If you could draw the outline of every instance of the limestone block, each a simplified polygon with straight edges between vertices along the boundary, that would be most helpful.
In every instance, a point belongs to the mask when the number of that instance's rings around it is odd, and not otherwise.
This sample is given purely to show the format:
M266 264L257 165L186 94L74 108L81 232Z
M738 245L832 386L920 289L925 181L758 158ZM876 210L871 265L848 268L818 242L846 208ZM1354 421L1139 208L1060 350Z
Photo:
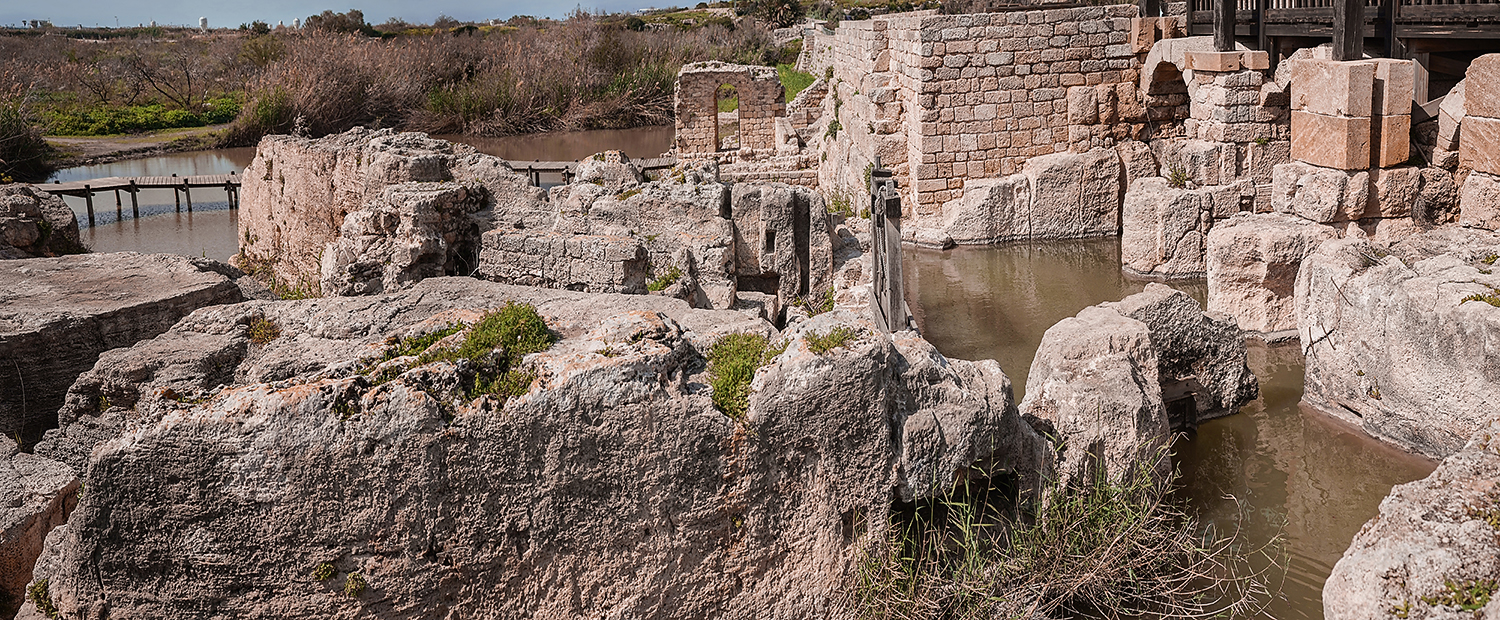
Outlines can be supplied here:
M1500 175L1500 118L1491 118L1469 115L1464 118L1459 153L1461 166L1495 175ZM1467 105L1471 110L1478 99L1469 96ZM1471 84L1469 93L1474 92Z
M1371 161L1371 143L1372 121L1368 116L1362 117L1331 116L1298 110L1293 110L1292 115L1291 132L1292 136L1291 155L1293 159L1321 166L1351 170L1366 169ZM1294 102L1297 93L1294 89Z
M1030 218L1030 195L1027 177L1018 174L1003 178L966 180L962 197L943 204L943 228L954 242L961 245L994 243L1002 241L1029 238L1031 233Z
M1251 142L1241 145L1243 151L1241 176L1248 178L1259 184L1268 184L1272 182L1274 166L1291 162L1291 142L1286 140L1270 140L1263 143L1257 142Z
M1151 150L1149 144L1135 140L1125 140L1116 144L1115 149L1121 161L1125 176L1124 183L1127 188L1133 185L1136 180L1141 178L1159 176L1159 171L1156 159Z
M1434 148L1455 152L1459 150L1460 140L1460 127L1465 115L1465 101L1466 85L1465 81L1460 81L1443 99L1439 108L1437 140Z
M1300 161L1274 166L1272 184L1272 207L1276 212L1292 214L1314 222L1327 223L1362 219L1370 201L1370 173L1366 171L1348 171L1314 166Z
M1232 317L1240 328L1264 334L1284 333L1297 327L1294 309L1294 293L1299 263L1323 241L1337 237L1333 228L1281 213L1264 214L1240 214L1216 224L1207 236L1206 267L1208 285L1207 308L1210 313L1219 313Z
M1278 82L1272 81L1262 84L1260 91L1259 104L1264 107L1287 107L1290 103L1290 97L1286 87Z
M1158 39L1159 26L1156 22L1159 18L1146 17L1146 18L1137 17L1132 19L1129 34L1129 41L1135 54L1147 54Z
M1241 54L1237 52L1195 51L1190 51L1185 54L1187 69L1198 71L1223 72L1231 72L1241 70Z
M1098 107L1096 89L1091 86L1076 86L1069 89L1067 94L1068 116L1070 124L1091 125L1098 122Z
M1261 71L1269 70L1270 66L1268 53L1266 51L1253 50L1241 52L1243 68Z
M1115 235L1119 229L1121 166L1114 149L1098 148L1085 153L1059 153L1031 158L1024 163L1022 173L1028 178L1031 192L1031 237L1041 239L1073 238Z
M1415 166L1401 166L1397 167L1370 170L1370 174L1373 188L1370 201L1362 218L1406 218L1410 216L1424 185L1422 169Z
M1123 270L1134 275L1167 278L1201 278L1205 272L1205 240L1215 218L1226 218L1239 211L1242 199L1253 195L1253 185L1246 180L1230 185L1188 189L1171 187L1166 179L1159 177L1147 177L1134 182L1126 194L1122 209L1121 257Z
M1466 73L1467 110L1467 115L1493 118L1500 118L1500 54L1486 54L1472 61Z
M1500 232L1500 177L1480 172L1471 172L1460 190L1459 201L1460 212L1459 224L1466 227L1479 228Z
M1411 115L1406 115L1374 116L1371 123L1372 157L1371 168L1398 166L1406 163L1411 157L1410 135L1411 131Z
M8 438L0 437L0 497L5 499L0 505L0 613L5 613L10 601L24 601L26 585L32 580L33 565L43 550L43 544L49 531L66 522L69 513L76 503L80 482L77 475L68 465L33 454L18 452L16 445Z
M1370 117L1372 110L1375 65L1367 62L1346 62L1315 59L1295 60L1291 88L1291 102L1293 111L1303 111L1330 116Z
M1412 108L1415 74L1414 62L1409 60L1382 59L1370 60L1375 66L1374 82L1372 89L1372 115L1411 115Z

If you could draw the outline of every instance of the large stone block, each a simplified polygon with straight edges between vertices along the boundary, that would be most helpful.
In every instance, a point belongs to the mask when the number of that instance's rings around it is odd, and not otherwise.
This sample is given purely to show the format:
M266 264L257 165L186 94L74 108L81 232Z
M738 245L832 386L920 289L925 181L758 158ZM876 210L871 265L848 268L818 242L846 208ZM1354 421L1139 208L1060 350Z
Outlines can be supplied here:
M1372 90L1372 115L1379 116L1411 115L1412 108L1415 74L1415 63L1409 60L1375 59L1371 61L1375 66L1374 83Z
M1465 100L1466 86L1464 81L1460 81L1443 99L1439 108L1438 129L1435 148L1455 152L1459 150L1460 142L1460 127L1465 115Z
M1006 178L967 180L962 196L943 205L943 227L953 242L961 245L994 243L1002 241L1029 238L1031 233L1029 184L1025 175L1017 174Z
M1239 52L1197 51L1190 51L1185 53L1186 68L1190 70L1216 72L1231 72L1241 70L1241 56Z
M1481 172L1471 172L1460 190L1459 201L1460 212L1459 225L1490 230L1500 230L1500 178Z
M1270 335L1288 334L1297 327L1294 306L1295 283L1300 262L1326 240L1336 238L1337 234L1332 227L1313 223L1287 214L1272 213L1268 214L1241 214L1216 224L1208 235L1206 266L1208 286L1207 310L1229 316L1243 329Z
M1372 189L1371 198L1362 218L1404 218L1411 215L1413 207L1418 201L1424 187L1423 169L1413 166L1400 166L1398 167L1371 170Z
M1372 119L1368 117L1354 117L1332 116L1303 111L1293 111L1291 124L1292 142L1291 154L1293 159L1316 165L1347 170L1359 170L1368 168L1371 161L1371 145Z
M19 452L16 445L8 438L0 436L0 494L5 500L0 506L0 614L11 614L25 599L26 584L32 580L33 566L43 549L43 544L49 531L65 522L75 504L80 482L76 473L65 464L33 454Z
M1137 180L1126 194L1122 209L1121 255L1123 270L1134 275L1163 278L1183 278L1202 277L1205 272L1205 249L1206 237L1215 220L1229 217L1240 211L1242 206L1254 193L1254 185L1247 180L1224 186L1212 186L1194 189L1174 188L1163 177L1150 177Z
M1348 171L1314 166L1300 161L1274 167L1272 185L1272 206L1275 211L1292 214L1314 222L1327 223L1357 220L1364 217L1370 201L1371 182L1369 171Z
M1372 115L1373 92L1376 65L1368 62L1346 62L1316 59L1294 60L1291 88L1291 102L1293 110L1331 116L1368 117Z
M1500 175L1500 118L1489 118L1470 115L1463 119L1462 133L1459 152L1460 164L1465 167L1491 174ZM1467 96L1468 105L1471 109L1476 99Z
M1028 178L1031 192L1031 237L1039 239L1079 238L1118 234L1122 176L1119 158L1113 149L1100 148L1084 153L1061 153L1032 158L1025 162L1022 173Z
M1468 96L1467 115L1500 119L1500 54L1485 54L1471 62L1464 81Z
M199 307L242 302L247 297L231 276L245 278L236 269L218 262L165 254L105 253L22 260L0 261L0 359L7 362L0 366L0 436L20 436L29 443L57 424L56 413L63 404L66 391L78 375L92 367L102 352L157 336Z
M1375 116L1371 124L1372 159L1370 167L1374 168L1398 166L1406 163L1411 157L1410 135L1411 131L1411 116L1407 115Z

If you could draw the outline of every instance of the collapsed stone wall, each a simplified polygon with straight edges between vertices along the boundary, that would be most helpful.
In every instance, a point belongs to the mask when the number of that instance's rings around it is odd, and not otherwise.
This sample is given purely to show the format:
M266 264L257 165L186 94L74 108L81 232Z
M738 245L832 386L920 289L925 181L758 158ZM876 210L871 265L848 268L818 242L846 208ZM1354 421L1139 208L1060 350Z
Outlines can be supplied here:
M1017 413L1008 380L993 361L949 361L914 333L881 334L866 320L843 311L825 312L783 333L740 312L702 311L663 297L586 294L437 277L399 294L229 306L193 314L162 338L116 352L77 387L79 404L111 391L136 393L130 432L74 449L86 460L86 489L66 527L54 531L36 571L63 617L213 615L253 618L425 618L478 609L502 617L818 617L833 614L860 556L856 544L887 520L895 502L933 497L980 461L1031 486L1050 463L1050 447ZM419 336L512 301L533 303L562 340L525 361L537 374L520 397L468 399L455 392L465 369L443 361L405 367L416 358L395 359L396 377L375 383L387 338ZM744 416L725 416L709 401L703 356L716 338L731 331L764 334L788 347L757 371ZM839 326L858 336L832 351L813 353L806 342ZM247 324L256 318L280 325L284 336L265 343L252 342Z
M244 175L239 223L240 251L235 260L247 270L281 286L308 294L366 294L399 287L422 277L473 270L480 230L490 228L493 220L520 221L530 218L544 196L522 175L514 173L505 162L472 149L419 134L357 128L345 133L314 140L289 136L264 137ZM347 215L361 213L347 223Z

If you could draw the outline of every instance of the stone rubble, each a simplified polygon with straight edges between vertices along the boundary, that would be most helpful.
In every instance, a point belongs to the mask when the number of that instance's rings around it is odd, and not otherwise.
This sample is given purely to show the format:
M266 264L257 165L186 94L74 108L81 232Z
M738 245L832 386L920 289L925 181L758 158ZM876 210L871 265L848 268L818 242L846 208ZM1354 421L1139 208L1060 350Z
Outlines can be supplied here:
M17 183L0 186L0 260L55 256L87 252L80 242L76 216L61 198L47 193L31 185Z

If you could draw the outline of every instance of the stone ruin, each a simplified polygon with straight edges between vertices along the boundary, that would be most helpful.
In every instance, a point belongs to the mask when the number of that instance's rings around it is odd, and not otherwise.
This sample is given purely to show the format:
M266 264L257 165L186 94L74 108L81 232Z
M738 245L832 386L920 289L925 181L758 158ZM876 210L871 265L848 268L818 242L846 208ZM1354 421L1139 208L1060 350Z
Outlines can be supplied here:
M721 149L720 120L721 114L718 110L717 94L722 85L732 86L738 98L738 110L733 113L738 120L739 151L752 158L758 152L774 151L776 147L776 118L785 116L784 90L775 67L736 65L712 61L687 64L678 74L675 98L676 128L675 147L679 156L718 153Z

